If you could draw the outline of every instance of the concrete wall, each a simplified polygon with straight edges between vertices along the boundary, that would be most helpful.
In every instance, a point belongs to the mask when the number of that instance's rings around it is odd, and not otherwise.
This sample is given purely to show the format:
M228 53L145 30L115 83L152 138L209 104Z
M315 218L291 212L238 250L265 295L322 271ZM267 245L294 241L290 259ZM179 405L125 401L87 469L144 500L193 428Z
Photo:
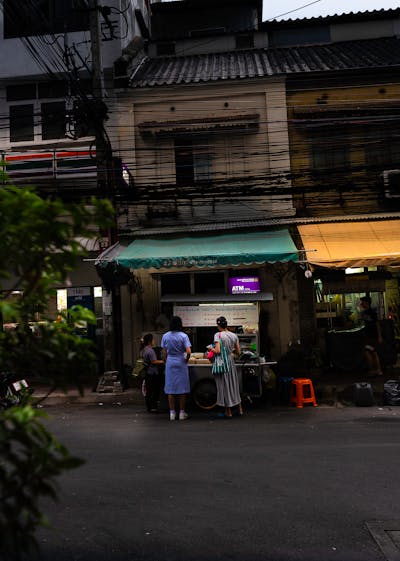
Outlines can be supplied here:
M333 42L368 39L374 38L395 36L395 35L399 34L400 17L396 19L378 20L374 20L363 22L356 22L332 24L330 27L331 33L331 41Z
M177 87L162 87L143 90L136 89L117 99L110 124L113 146L118 147L119 154L129 168L140 195L133 209L128 209L130 226L142 219L147 209L143 205L143 199L151 199L150 190L158 190L157 197L162 193L163 185L171 187L161 204L173 204L178 197L179 215L174 218L175 223L194 221L254 218L270 216L289 216L293 214L293 206L289 195L284 199L285 191L290 185L284 175L290 168L286 112L285 83L281 80L258 80L252 81ZM193 132L193 137L200 136L199 146L207 145L212 158L212 173L211 186L205 189L200 185L186 197L184 189L174 189L175 179L174 136L144 138L139 131L140 124L152 121L161 122L189 120L196 119L218 118L224 123L225 117L259 114L259 129L246 134L235 132ZM225 189L226 195L213 196L215 189ZM280 193L272 192L278 188Z
M175 44L175 56L186 56L200 53L204 54L209 53L226 52L235 51L236 47L236 35L225 35L218 37L201 37L201 38L170 41ZM255 48L264 48L268 47L268 34L264 32L252 32ZM153 57L157 56L157 43L149 43L148 56Z
M30 77L40 76L45 74L44 68L36 62L20 38L3 39L3 13L0 9L0 79L10 80L25 76ZM64 50L64 34L58 34L54 36L36 36L30 37L30 41L38 48L39 52L44 58L47 65L56 73L65 67L62 57ZM102 43L102 55L104 68L111 68L115 60L119 55L122 47L120 38L122 34L120 29L121 19L115 13L110 17L118 27L115 33L116 39ZM74 44L84 61L90 60L90 32L81 32L68 33L67 43L71 48ZM106 5L119 8L119 0L110 0ZM80 60L76 63L81 66Z

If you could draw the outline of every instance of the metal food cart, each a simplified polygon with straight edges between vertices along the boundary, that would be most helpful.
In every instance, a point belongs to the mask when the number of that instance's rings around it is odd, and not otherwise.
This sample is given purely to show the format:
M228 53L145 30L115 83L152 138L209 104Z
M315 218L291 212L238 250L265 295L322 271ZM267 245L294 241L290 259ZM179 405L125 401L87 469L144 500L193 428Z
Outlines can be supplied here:
M203 409L212 409L216 404L216 386L212 370L212 363L205 358L206 346L213 342L213 335L217 330L216 319L219 315L227 318L229 328L237 333L242 353L240 358L235 361L238 373L241 392L244 398L256 398L262 396L262 380L267 381L270 374L269 368L276 362L266 362L263 357L259 357L259 305L261 301L272 301L272 294L259 292L254 294L241 294L233 296L229 294L200 296L183 296L172 295L163 297L161 302L169 302L173 304L173 314L181 317L185 331L188 331L192 344L192 357L189 363L189 372L191 387L191 394L196 405Z
M211 364L189 364L189 372L192 398L198 407L205 409L211 409L215 407L217 398L216 384L211 370L212 366ZM236 361L236 367L238 372L240 388L243 398L257 398L262 396L262 381L267 382L270 376L270 366L276 364L276 362L262 362L257 357L257 360L251 361L240 360Z

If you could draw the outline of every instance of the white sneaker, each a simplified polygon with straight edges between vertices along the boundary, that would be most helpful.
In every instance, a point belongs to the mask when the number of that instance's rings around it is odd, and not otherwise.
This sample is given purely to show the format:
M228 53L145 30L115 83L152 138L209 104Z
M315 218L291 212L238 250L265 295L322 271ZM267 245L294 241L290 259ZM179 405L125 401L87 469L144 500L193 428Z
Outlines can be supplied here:
M170 411L170 421L175 421L176 419L176 412L174 411Z
M180 421L183 420L187 420L189 416L188 415L185 411L180 411L179 415L179 419Z

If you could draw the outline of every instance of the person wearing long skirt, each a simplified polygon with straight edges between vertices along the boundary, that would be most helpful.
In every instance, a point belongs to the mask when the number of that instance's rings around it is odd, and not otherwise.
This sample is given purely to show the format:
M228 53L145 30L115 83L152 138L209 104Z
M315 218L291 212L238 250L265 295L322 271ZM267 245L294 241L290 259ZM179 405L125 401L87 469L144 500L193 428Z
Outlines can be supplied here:
M218 330L214 337L215 348L214 350L216 354L221 354L221 345L224 346L228 353L228 364L227 371L222 374L215 375L215 379L217 390L217 405L225 408L225 415L228 419L232 417L232 407L238 406L239 415L243 416L243 410L241 400L239 380L235 362L234 361L234 353L240 355L240 347L239 340L236 334L228 330L227 319L222 316L216 319Z

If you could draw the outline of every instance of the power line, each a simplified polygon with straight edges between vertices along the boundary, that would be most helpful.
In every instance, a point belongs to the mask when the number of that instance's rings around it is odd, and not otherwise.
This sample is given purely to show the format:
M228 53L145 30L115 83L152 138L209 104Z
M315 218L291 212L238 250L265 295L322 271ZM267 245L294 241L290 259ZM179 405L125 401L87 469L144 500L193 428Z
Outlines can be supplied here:
M276 19L277 18L282 17L303 9L307 7L315 4L320 2L322 0L315 0L311 2L294 9L284 13L279 14L265 21L272 21Z

